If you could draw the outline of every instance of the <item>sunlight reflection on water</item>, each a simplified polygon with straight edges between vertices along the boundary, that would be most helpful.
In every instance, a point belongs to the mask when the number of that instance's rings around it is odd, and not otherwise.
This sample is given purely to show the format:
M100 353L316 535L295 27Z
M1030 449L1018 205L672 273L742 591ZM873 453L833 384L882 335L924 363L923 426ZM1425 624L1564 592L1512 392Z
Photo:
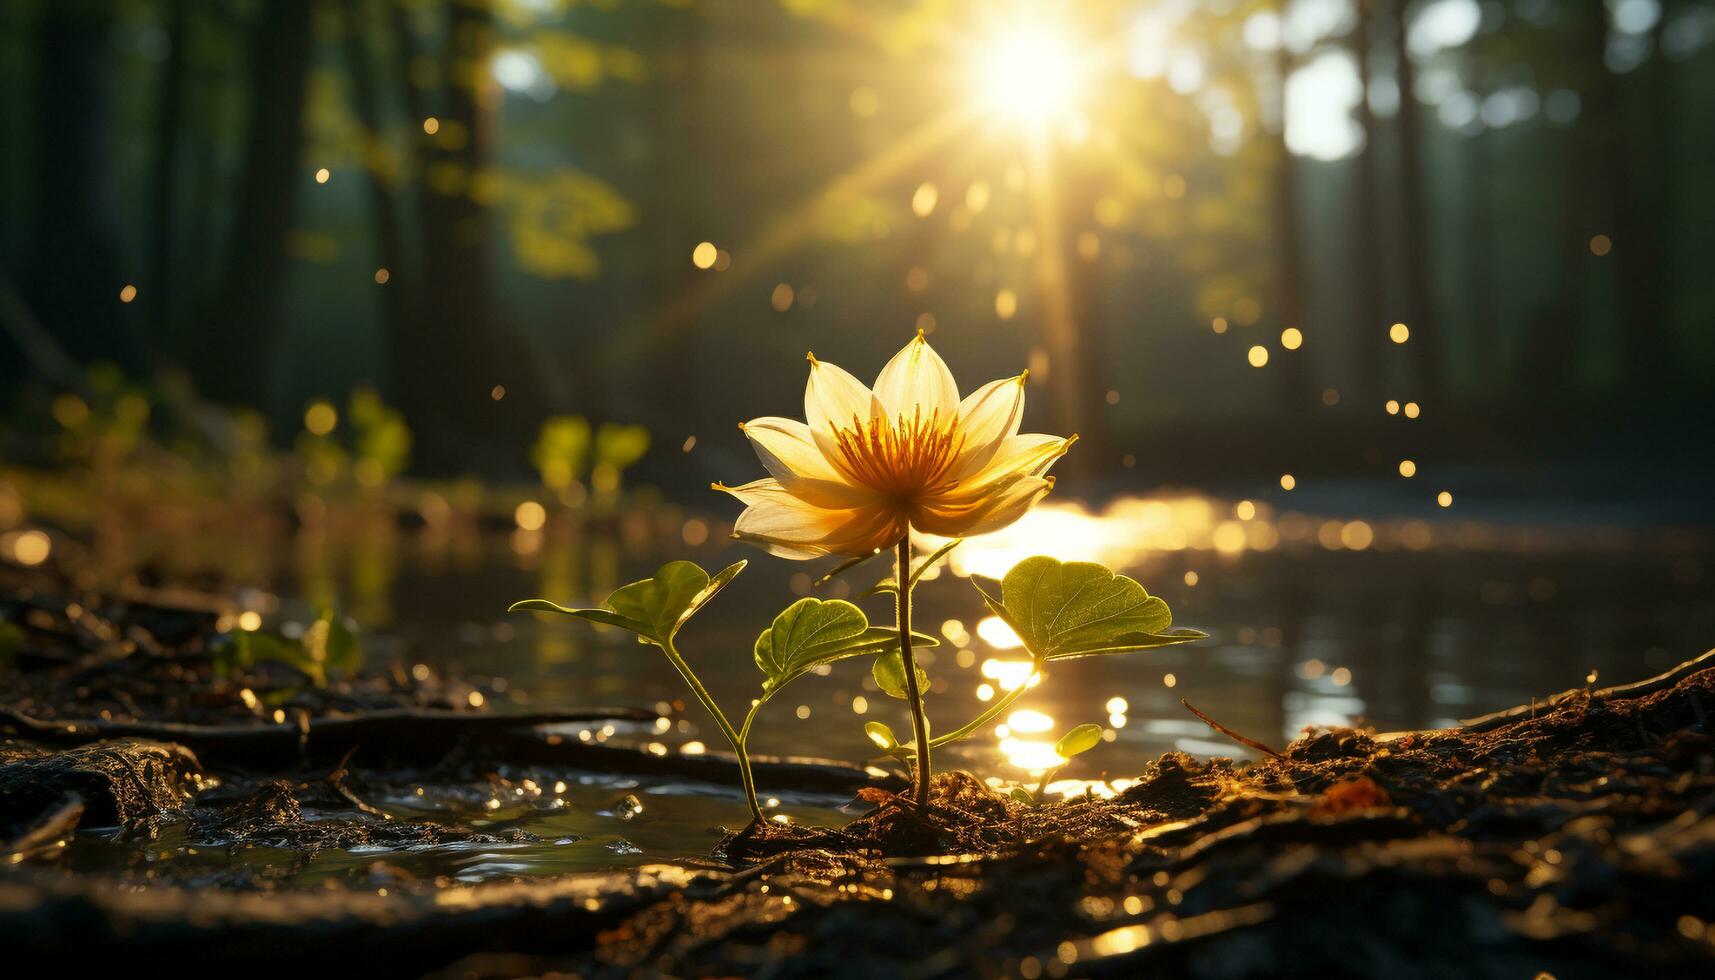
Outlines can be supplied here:
M963 543L918 591L919 615L945 642L930 655L930 712L938 730L950 730L1020 683L1033 690L974 738L939 752L939 767L965 766L1000 787L1035 783L1058 764L1053 739L1082 722L1101 724L1105 741L1052 777L1048 793L1114 792L1163 751L1248 757L1181 707L1180 696L1239 732L1279 746L1307 725L1367 721L1384 730L1443 724L1585 683L1593 670L1606 684L1641 678L1703 651L1715 633L1715 601L1706 588L1710 543L1683 533L1469 521L1441 511L1435 520L1334 517L1279 510L1268 503L1181 495L1122 499L1100 508L1054 501L1002 533ZM399 659L406 670L449 669L488 683L490 707L608 704L650 706L666 716L660 725L573 727L570 738L645 746L658 753L722 752L726 746L665 660L627 637L562 618L505 615L508 603L532 594L583 605L677 557L713 567L748 557L751 566L681 637L683 650L724 705L744 705L760 689L750 652L758 631L820 568L762 557L724 540L727 527L665 505L597 520L556 509L522 542L513 533L443 522L415 530L359 523L256 529L236 548L234 533L125 536L93 547L117 562L157 561L169 577L223 568L270 631L309 622L321 601L334 604L363 623L372 667ZM539 872L611 866L706 853L718 826L742 823L745 808L735 788L675 781L661 786L540 772L540 796L442 802L459 819L516 820L541 839L524 847L462 847L413 858L426 874L501 874L520 861ZM1127 656L1068 661L1034 674L1015 637L960 577L1001 575L1018 560L1039 553L1101 562L1132 575L1171 605L1177 622L1211 632L1203 643ZM871 719L908 730L902 705L878 691L866 666L844 664L800 683L759 719L753 750L875 762L861 725ZM844 820L835 800L794 797L787 786L763 785L776 813L809 824ZM819 594L856 596L887 571L878 560L846 574ZM359 874L360 856L328 853L303 874ZM628 791L644 805L635 821L604 814ZM681 528L690 519L709 523L705 543L689 547ZM889 618L883 600L858 599L879 622Z

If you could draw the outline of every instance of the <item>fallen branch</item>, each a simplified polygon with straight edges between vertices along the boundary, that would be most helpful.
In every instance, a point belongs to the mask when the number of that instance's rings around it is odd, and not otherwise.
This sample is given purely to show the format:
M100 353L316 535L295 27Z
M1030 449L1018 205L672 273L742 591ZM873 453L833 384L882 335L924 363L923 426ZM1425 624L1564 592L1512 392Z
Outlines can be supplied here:
M735 784L738 780L738 762L731 753L711 750L696 754L671 753L661 756L642 748L583 741L554 734L509 730L485 741L484 746L510 763L561 766L604 772L620 772L639 776L674 777L718 784ZM865 787L903 788L905 781L896 775L841 761L795 756L751 756L752 769L760 781L787 786L801 793L853 794Z
M1572 688L1546 698L1463 721L1458 729L1469 732L1481 732L1550 711L1558 704L1571 698L1588 697L1593 700L1609 700L1624 701L1647 696L1673 687L1685 678L1703 671L1715 669L1715 650L1711 650L1653 677L1633 683L1613 686L1592 692L1585 688Z
M375 755L406 761L439 760L465 736L485 736L510 730L549 725L618 721L650 722L658 716L653 711L625 708L579 708L523 714L483 713L440 710L390 710L271 724L215 725L87 720L43 720L0 708L0 727L35 742L73 746L128 737L181 744L206 761L220 761L252 768L287 765L307 760L337 759L359 742Z

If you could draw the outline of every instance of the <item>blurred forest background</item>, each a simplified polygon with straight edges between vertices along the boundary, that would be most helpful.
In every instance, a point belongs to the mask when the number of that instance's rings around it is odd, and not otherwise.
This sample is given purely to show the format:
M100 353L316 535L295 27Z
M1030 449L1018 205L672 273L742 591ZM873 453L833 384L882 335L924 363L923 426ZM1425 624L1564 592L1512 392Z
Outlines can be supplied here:
M0 13L0 409L20 418L101 371L161 398L253 410L280 446L306 425L305 405L372 387L410 426L410 468L426 474L524 474L543 419L565 413L648 426L651 480L679 493L752 472L734 422L763 414L799 415L805 349L869 377L917 328L927 330L966 388L1030 365L1036 382L1028 428L1083 435L1069 468L1131 486L1310 472L1384 474L1403 451L1476 467L1600 466L1617 480L1709 457L1704 417L1715 382L1715 185L1715 2L1693 0L1088 0L1076 3L814 0L10 0Z

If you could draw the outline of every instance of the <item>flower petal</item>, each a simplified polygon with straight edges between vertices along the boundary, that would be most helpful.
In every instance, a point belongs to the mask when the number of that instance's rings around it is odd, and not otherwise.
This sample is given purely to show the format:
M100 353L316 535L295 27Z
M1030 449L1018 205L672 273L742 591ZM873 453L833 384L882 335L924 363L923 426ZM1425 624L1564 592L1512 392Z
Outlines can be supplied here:
M820 508L786 491L779 481L765 478L739 487L715 486L748 504L735 523L734 537L757 544L776 556L792 559L807 559L832 554L860 556L895 543L903 530L893 509L881 506L846 509Z
M1016 377L990 382L966 397L959 405L959 423L964 446L952 468L954 475L975 474L989 463L1000 448L1004 440L1017 434L1023 413L1026 373Z
M1077 440L1077 436L1066 438L1045 434L1033 433L1006 437L984 466L974 472L961 475L956 486L950 492L950 497L979 496L992 490L996 485L1008 480L1028 476L1042 477L1057 459L1064 454Z
M889 418L904 417L909 423L920 410L922 419L926 421L936 414L942 425L951 425L960 406L957 385L948 367L920 333L889 361L876 378L875 394Z
M952 537L966 537L992 532L1013 523L1025 514L1031 506L1053 489L1054 479L1022 475L994 492L957 499L944 498L921 505L911 519L913 527L926 533Z
M817 361L812 354L809 358L811 366L805 397L806 422L825 457L834 451L834 431L852 427L854 419L863 422L884 414L878 399L861 381L836 365Z
M740 425L766 469L789 492L817 506L833 508L849 508L871 502L875 494L867 488L853 485L842 476L823 454L807 424L790 419L777 417L762 417Z

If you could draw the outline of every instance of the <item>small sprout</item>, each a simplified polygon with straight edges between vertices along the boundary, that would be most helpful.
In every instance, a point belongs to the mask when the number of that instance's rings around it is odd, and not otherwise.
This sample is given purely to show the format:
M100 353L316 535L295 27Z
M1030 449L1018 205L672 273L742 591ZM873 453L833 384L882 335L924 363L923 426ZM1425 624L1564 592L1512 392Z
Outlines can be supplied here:
M1102 729L1098 725L1086 723L1073 728L1065 734L1055 743L1054 751L1063 758L1070 759L1099 745L1102 739Z
M1033 792L1022 787L1014 787L1008 795L1016 802L1034 806L1045 802L1047 787L1052 779L1070 759L1099 745L1102 740L1102 728L1094 724L1081 724L1068 731L1057 740L1053 748L1054 754L1059 757L1058 763L1042 772L1038 785Z

